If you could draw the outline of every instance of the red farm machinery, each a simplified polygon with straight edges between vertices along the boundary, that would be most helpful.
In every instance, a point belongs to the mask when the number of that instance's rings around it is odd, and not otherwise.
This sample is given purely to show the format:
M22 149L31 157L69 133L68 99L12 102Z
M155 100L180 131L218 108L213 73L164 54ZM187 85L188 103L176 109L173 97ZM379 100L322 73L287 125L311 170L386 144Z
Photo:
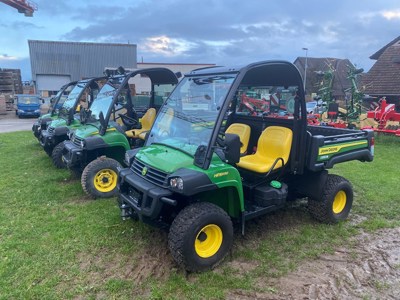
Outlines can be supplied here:
M367 118L372 119L378 123L376 127L369 127L369 128L374 130L375 132L393 135L400 137L400 111L396 109L396 105L387 103L387 101L384 96L379 102L380 106L375 109L375 110L367 112ZM396 122L398 124L392 124Z

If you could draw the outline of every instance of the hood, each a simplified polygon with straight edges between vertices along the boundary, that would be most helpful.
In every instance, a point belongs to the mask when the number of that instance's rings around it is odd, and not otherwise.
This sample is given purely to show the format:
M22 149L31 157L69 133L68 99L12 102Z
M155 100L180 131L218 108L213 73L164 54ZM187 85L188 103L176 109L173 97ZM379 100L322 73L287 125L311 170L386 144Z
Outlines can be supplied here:
M81 138L86 138L90 136L96 135L100 132L99 131L100 124L96 124L98 127L88 124L84 124L86 125L80 125L74 132L75 135Z
M52 118L51 115L51 113L46 113L48 114L44 114L39 117L39 120Z
M61 118L57 118L59 119L55 119L51 122L50 126L55 128L58 127L66 126L66 120L65 120Z
M137 153L136 158L144 163L149 165L164 172L171 173L181 168L193 166L193 162L194 158L188 154L178 150L162 145L153 144L144 148L143 148Z
M40 104L30 103L32 104L19 104L18 102L17 107L18 109L23 110L35 110L40 108Z

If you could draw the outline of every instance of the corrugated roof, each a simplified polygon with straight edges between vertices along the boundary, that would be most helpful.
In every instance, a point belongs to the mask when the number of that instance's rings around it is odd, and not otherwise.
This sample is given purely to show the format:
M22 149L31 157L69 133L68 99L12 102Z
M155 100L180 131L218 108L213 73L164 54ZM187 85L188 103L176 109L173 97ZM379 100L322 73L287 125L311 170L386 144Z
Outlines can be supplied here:
M105 67L115 66L114 67L122 66L128 68L136 68L137 58L137 46L134 44L121 44L99 43L78 42L50 41L28 40L33 81L36 80L36 74L53 75L70 75L72 80L78 80L84 78L99 76L103 73Z

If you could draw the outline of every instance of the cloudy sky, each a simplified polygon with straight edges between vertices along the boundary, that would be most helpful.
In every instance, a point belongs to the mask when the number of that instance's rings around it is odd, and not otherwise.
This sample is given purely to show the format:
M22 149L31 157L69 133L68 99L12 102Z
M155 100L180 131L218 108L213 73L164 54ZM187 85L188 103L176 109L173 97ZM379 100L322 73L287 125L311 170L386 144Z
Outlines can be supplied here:
M322 57L349 58L353 64L368 70L375 61L368 59L372 54L400 35L400 1L396 0L248 0L204 0L200 1L186 0L129 0L121 1L99 0L72 0L66 1L32 0L39 6L33 17L26 17L7 5L0 3L0 68L21 68L23 80L31 79L29 56L27 39L38 40L125 43L138 44L138 61L152 62L201 63L214 63L220 65L235 65L269 59L283 59L293 62L297 57L306 55L305 47L309 57Z

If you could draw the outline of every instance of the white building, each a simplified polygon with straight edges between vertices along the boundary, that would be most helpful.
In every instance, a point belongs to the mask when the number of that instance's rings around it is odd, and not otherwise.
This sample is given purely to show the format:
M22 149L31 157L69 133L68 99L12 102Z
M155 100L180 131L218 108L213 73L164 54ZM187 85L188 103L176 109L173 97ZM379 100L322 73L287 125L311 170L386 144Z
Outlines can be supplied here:
M215 66L215 64L203 64L195 63L197 64L183 63L139 63L138 61L137 66L138 69L147 68L153 68L162 67L167 68L174 72L174 73L181 72L183 75L195 69ZM135 85L136 93L139 94L145 94L151 91L150 81L148 79L141 77L143 78L136 78L132 81Z

